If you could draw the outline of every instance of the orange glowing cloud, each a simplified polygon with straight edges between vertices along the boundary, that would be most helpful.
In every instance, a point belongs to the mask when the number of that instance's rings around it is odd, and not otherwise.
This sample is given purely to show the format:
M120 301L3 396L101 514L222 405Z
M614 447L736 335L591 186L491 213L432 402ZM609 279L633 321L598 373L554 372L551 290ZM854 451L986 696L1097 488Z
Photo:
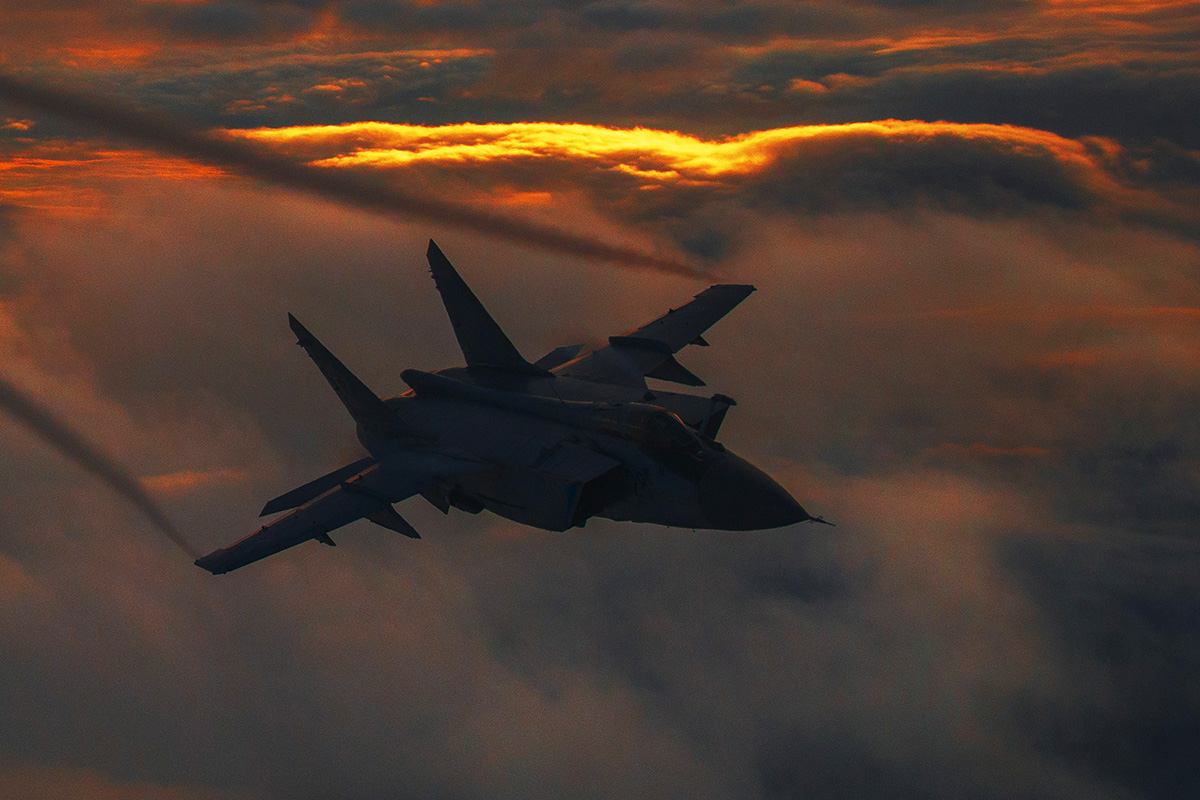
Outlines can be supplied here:
M419 163L451 165L500 161L565 159L608 166L650 181L672 181L682 178L702 181L762 172L808 142L853 137L874 137L895 141L921 142L937 135L995 144L1024 155L1044 155L1091 172L1097 163L1084 144L1046 131L1007 125L885 120L873 122L788 127L711 140L677 132L641 128L623 129L572 123L470 123L430 127L377 122L230 131L234 136L243 136L310 159L319 166L397 168Z
M515 203L545 205L545 192L579 191L579 177L587 175L590 190L618 193L630 203L636 190L709 189L731 195L780 176L803 175L817 194L858 169L905 188L909 193L942 191L935 176L927 188L922 182L949 155L952 168L965 175L979 170L978 193L992 192L991 170L1014 186L1004 190L1034 202L1060 202L1175 228L1200 228L1194 208L1164 193L1129 185L1113 171L1125 152L1116 142L1093 138L1074 140L1044 130L1008 125L890 120L786 127L720 138L706 138L677 131L550 122L476 123L424 126L379 122L230 130L224 132L322 168L397 171L420 170L425 176L455 174L471 183L471 189L455 188L456 196ZM54 207L54 195L93 189L104 181L136 179L198 179L222 174L219 170L137 151L88 151L83 146L33 146L0 161L0 194L18 205ZM332 83L318 87L322 92L354 84ZM76 198L62 207L86 207L89 203ZM839 197L822 195L821 209ZM857 183L847 195L862 194ZM884 185L880 197L894 189ZM429 185L436 194L441 183Z
M143 478L142 483L148 490L160 494L182 494L198 489L227 485L245 480L249 475L244 469L226 468L212 471L202 471L184 470L171 473Z
M605 181L629 198L630 191L698 187L736 194L755 183L800 170L814 195L826 191L818 205L824 209L845 198L829 196L829 186L858 170L865 170L862 176L894 184L881 189L880 198L899 187L912 196L928 189L934 197L943 191L935 174L943 162L963 176L981 175L972 189L985 202L996 190L995 175L1003 192L1037 202L1059 203L1177 230L1200 229L1200 217L1191 201L1125 182L1114 168L1125 151L1115 142L1094 138L1070 139L1048 131L1011 125L891 120L784 127L712 139L675 131L550 122L470 123L430 126L372 122L227 131L321 167L455 173L501 198L511 190L510 179L531 191L578 184L578 176L587 175L593 186ZM862 186L849 186L845 197L861 195Z
M161 46L155 43L145 42L136 42L126 43L97 41L76 44L72 46L51 50L50 53L62 61L65 65L84 70L117 67L127 68L134 67L159 52Z
M82 143L36 144L7 155L0 154L0 200L15 206L34 209L57 217L88 217L103 213L105 206L106 190L116 184L143 181L181 181L211 178L224 174L215 168L140 150L94 149Z

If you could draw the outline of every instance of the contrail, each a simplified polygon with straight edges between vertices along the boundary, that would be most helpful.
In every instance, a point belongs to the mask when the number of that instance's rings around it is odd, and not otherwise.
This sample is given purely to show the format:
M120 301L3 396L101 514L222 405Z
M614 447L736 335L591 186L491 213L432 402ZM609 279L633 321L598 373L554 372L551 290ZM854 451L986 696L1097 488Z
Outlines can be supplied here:
M0 97L32 108L86 124L145 143L155 149L381 213L436 222L564 254L694 277L705 277L704 273L690 264L530 221L496 214L468 205L418 196L346 173L314 167L211 132L190 129L176 122L137 109L112 98L97 98L64 88L45 85L0 72Z
M163 512L146 492L138 480L95 445L60 421L49 411L0 377L0 407L22 423L63 454L107 483L110 487L143 512L164 535L194 559L200 556L174 527Z

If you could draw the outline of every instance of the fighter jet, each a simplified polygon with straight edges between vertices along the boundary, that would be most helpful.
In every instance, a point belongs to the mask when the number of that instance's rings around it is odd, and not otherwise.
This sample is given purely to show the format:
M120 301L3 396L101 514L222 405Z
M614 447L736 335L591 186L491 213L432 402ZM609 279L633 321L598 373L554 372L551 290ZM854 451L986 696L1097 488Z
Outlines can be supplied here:
M379 398L292 315L288 319L300 345L316 364L356 424L357 437L370 455L268 501L260 517L292 510L243 539L194 561L214 575L229 572L312 539L333 547L332 531L362 518L414 539L421 536L392 506L418 494L446 514L453 508L473 514L486 510L516 522L555 532L583 526L593 517L696 529L757 530L822 519L812 516L774 480L715 440L733 399L720 393L707 397L649 388L647 377L690 386L705 385L673 357L688 344L707 346L702 334L755 290L752 285L714 284L686 304L637 329L609 338L605 346L586 351L581 345L560 347L532 363L523 358L432 239L426 252L430 268L467 365L430 372L406 369L399 376L410 389L397 397Z

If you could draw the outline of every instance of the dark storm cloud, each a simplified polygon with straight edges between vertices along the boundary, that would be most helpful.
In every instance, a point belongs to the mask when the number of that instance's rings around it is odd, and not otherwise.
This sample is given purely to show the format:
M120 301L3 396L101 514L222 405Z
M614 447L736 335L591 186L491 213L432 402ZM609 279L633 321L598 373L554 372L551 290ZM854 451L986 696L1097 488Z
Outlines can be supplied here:
M862 114L877 117L936 119L963 122L1002 122L1053 131L1066 136L1108 136L1132 142L1146 143L1163 138L1189 148L1200 147L1195 109L1200 105L1200 69L1192 67L1159 72L1101 65L1027 75L966 68L897 70L878 75L885 68L873 62L868 68L849 74L875 78L859 85L846 81L830 95L815 98L820 111L813 115L824 118ZM800 75L815 75L813 70L801 70ZM811 78L818 81L831 73Z
M139 23L122 23L107 56L103 41L60 50L57 59L120 58L120 37L143 36L144 53L130 61L98 62L97 85L124 92L135 89L145 102L168 105L212 124L275 125L378 119L430 122L549 119L631 125L644 124L723 134L790 124L895 118L1019 124L1072 136L1097 135L1140 141L1162 138L1195 149L1195 18L1183 9L1109 11L1111 26L1085 7L976 3L947 19L941 5L754 2L744 5L647 3L412 3L379 1L363 3L200 3L155 5ZM222 57L191 48L153 48L157 36L186 36L190 28L199 39L226 36ZM407 59L385 53L432 46L461 53L444 59ZM364 82L356 92L313 92L338 80ZM288 43L302 33L313 41ZM52 58L38 67L56 71Z
M339 14L347 21L371 29L430 31L489 32L493 38L517 33L519 42L549 44L545 36L569 41L579 27L614 33L645 31L704 32L721 41L759 40L780 34L850 32L850 22L857 16L838 4L786 3L773 0L745 3L734 8L722 3L687 4L622 2L504 2L493 0L422 3L399 0L352 0L339 5ZM569 23L559 29L541 30L539 24L554 21Z
M283 57L237 67L202 65L171 70L134 87L132 95L142 104L183 114L207 126L247 127L290 124L321 124L376 119L434 124L454 120L465 109L461 95L487 72L490 54L485 51L415 51L352 53L334 57L310 56ZM118 76L111 76L104 85L108 92L125 94Z
M592 2L582 8L580 14L583 19L596 27L619 31L654 30L665 28L669 26L671 19L670 11L666 8L648 3L622 2Z
M480 0L476 2L444 2L430 3L408 2L404 0L351 0L340 7L339 13L343 19L371 30L434 32L468 32L478 34L508 34L513 28L535 24L552 12L553 4L506 2L502 0Z
M1035 694L1015 699L1016 716L1040 749L1056 753L1146 797L1187 797L1200 787L1189 753L1200 737L1200 700L1192 693L1180 696L1173 688L1187 685L1200 666L1200 638L1196 635L1200 612L1200 555L1195 542L1131 537L1118 530L1101 528L1084 537L1050 540L1035 538L1012 540L1003 547L1002 559L1023 582L1054 625L1054 634L1071 648L1087 655L1073 679L1077 691L1058 698Z
M192 40L218 40L260 39L276 37L290 37L307 30L316 22L313 16L298 8L281 5L249 4L245 2L209 2L189 4L160 4L149 7L146 12L148 24L164 28L171 36Z

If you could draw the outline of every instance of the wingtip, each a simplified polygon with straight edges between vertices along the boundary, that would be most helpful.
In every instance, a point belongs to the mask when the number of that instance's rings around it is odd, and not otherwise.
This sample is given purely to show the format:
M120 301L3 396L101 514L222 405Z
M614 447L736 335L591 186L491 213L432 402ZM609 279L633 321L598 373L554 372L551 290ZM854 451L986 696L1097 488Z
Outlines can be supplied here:
M758 290L756 286L748 284L720 283L716 284L712 284L707 291L717 290L720 292L741 294L743 299Z
M302 343L313 338L311 333L308 330L294 315L288 312L289 327L298 338L298 343Z
M193 564L209 572L210 574L215 575L223 574L224 570L220 570L215 566L210 563L206 563L211 557L211 553L210 556L201 557L194 560Z

